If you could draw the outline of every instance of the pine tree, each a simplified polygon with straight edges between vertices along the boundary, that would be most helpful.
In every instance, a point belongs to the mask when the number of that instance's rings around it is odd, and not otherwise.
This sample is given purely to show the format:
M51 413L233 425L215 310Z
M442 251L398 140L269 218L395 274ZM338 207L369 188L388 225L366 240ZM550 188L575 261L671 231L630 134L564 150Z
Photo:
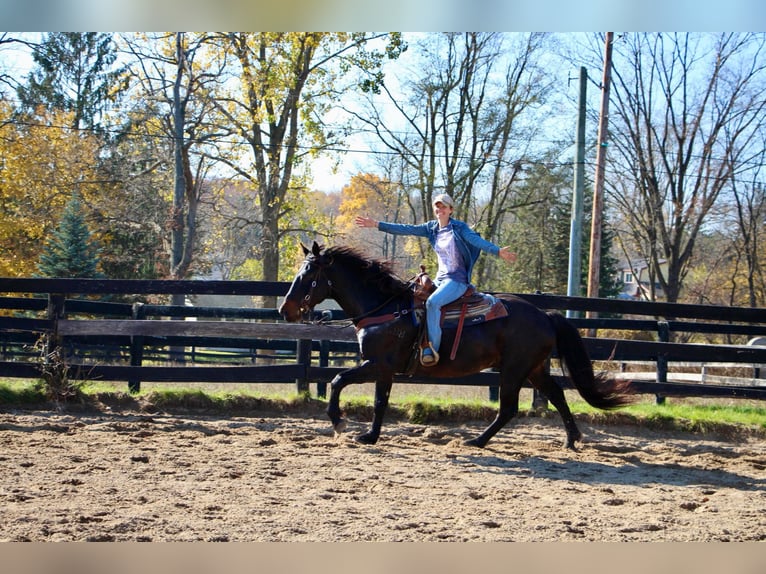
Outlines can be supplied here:
M54 230L41 255L38 264L38 269L42 277L75 278L93 278L101 275L97 272L98 260L98 251L92 239L82 213L82 205L78 195L74 194L70 201L66 204L59 227Z
M31 114L40 106L46 109L55 109L73 112L73 128L99 128L104 113L120 96L125 87L124 67L116 66L117 54L111 33L89 32L50 32L45 35L42 42L34 47L32 54L35 66L26 79L16 90L22 109Z

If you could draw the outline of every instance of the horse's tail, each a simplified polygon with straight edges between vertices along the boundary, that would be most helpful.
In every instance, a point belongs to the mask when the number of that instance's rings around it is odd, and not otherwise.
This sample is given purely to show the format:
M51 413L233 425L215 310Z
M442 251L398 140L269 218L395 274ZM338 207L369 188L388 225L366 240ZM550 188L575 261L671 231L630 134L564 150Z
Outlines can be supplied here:
M630 404L634 398L631 394L630 382L617 380L605 373L594 374L593 367L582 339L577 329L565 317L558 313L552 312L547 313L555 328L558 353L562 366L568 373L576 388L585 401L594 407L602 409L611 409Z

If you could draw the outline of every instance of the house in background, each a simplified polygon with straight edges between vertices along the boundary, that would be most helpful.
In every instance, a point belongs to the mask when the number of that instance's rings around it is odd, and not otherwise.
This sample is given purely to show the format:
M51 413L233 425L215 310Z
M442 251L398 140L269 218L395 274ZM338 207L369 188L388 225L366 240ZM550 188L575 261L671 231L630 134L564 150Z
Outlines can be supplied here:
M651 289L648 265L645 260L637 259L630 262L622 261L619 266L620 280L622 284L622 290L619 297L623 299L650 300L651 294ZM659 282L655 280L654 285L655 298L658 300L664 299L665 295ZM663 273L666 273L666 261L661 259L660 264Z

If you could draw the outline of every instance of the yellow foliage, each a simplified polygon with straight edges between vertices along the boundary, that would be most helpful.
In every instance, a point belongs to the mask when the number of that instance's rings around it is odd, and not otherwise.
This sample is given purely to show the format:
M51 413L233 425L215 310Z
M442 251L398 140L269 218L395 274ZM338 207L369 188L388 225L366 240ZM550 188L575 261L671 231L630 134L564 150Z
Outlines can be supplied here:
M385 219L389 216L396 201L396 191L393 183L381 179L373 174L359 174L352 177L351 182L342 189L342 199L339 209L339 215L337 221L337 226L340 231L350 234L355 230L354 219L357 215L364 215L381 220Z
M1 103L0 108L0 174L0 249L5 255L0 261L0 276L27 276L34 273L39 254L50 232L58 224L64 207L74 191L78 191L85 207L96 199L98 177L96 173L98 142L93 135L68 128L73 124L71 114L40 111L39 116L45 119L29 123L17 122L12 119L12 109L5 103Z
M426 264L431 271L435 270L435 259L425 240L415 237L400 237L396 239L398 247L395 252L390 252L391 238L375 229L355 227L354 220L357 215L364 215L380 221L388 221L404 223L420 223L420 221L412 221L412 215L408 204L399 184L382 179L373 174L359 174L351 178L351 183L343 188L336 228L347 244L357 246L372 257L381 257L394 261L397 273L410 275L417 272L421 263Z

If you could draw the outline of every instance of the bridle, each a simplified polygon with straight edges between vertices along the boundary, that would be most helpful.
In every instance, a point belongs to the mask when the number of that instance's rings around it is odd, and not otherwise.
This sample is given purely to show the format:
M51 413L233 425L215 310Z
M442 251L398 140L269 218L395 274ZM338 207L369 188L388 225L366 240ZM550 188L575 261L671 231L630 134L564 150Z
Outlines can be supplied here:
M374 314L384 308L390 303L411 289L415 283L414 278L406 282L407 287L399 293L395 293L381 304L370 310L349 319L358 329L365 325L381 323L397 319L401 316L409 314L412 309L400 309L395 312L379 316L374 316ZM318 271L312 280L310 289L304 297L299 308L302 315L307 315L317 303L312 303L314 292L324 274L326 268L332 265L332 259L327 262L321 263L317 261L312 261L307 258L305 261L309 266L314 265L318 267ZM328 288L328 299L332 293L334 288L332 281L329 277L324 277Z
M314 278L311 283L311 286L308 292L304 297L299 308L302 315L305 315L309 313L317 303L311 303L314 293L319 281L323 274L326 267L332 264L332 260L328 263L324 264L306 259L306 263L310 266L315 265L319 268ZM330 293L332 293L333 287L332 280L327 277L326 280L328 288L328 298Z

